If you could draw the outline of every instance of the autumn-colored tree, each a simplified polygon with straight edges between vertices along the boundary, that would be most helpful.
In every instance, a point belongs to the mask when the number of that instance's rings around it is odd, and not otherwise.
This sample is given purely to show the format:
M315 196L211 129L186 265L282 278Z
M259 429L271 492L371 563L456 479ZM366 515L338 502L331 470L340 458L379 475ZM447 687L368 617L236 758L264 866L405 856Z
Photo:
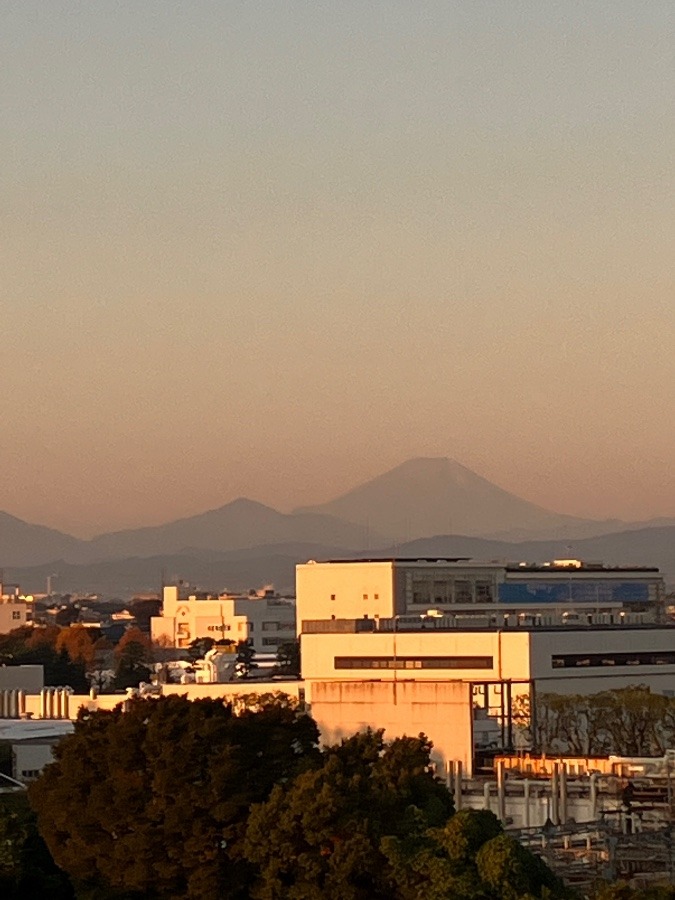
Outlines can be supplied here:
M130 627L125 632L115 648L115 655L119 658L124 655L125 651L129 644L135 644L143 648L148 662L150 658L151 642L149 636L136 627Z
M290 701L237 712L219 700L190 700L174 696L159 699L131 701L109 712L80 713L74 733L63 739L55 749L56 759L30 787L28 796L38 816L39 828L56 861L76 883L79 897L134 896L155 900L223 900L247 897L252 872L239 851L251 803L265 801L275 783L289 781L318 756L316 724Z
M38 649L45 646L48 646L55 649L58 638L62 630L59 626L53 625L48 625L44 626L36 626L32 628L26 642L26 646L30 649Z
M42 665L44 670L44 680L46 686L70 686L77 692L86 692L89 688L84 666L81 662L73 662L65 650L58 651L55 646L54 632L49 629L37 629L36 635L31 628L22 627L0 637L0 662L5 665Z
M115 673L115 689L123 689L137 686L142 682L150 681L151 672L149 665L151 661L151 642L149 637L137 628L133 627L125 632L115 649L116 664Z
M61 629L56 640L56 648L57 652L65 651L72 662L81 662L87 670L92 667L95 657L95 648L90 629L80 625L73 625Z

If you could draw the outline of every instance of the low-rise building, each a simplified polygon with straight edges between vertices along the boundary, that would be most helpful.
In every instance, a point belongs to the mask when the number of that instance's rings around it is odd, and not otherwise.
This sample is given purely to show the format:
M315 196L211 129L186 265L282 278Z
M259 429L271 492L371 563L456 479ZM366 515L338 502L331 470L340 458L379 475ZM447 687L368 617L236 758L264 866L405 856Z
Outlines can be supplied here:
M20 586L13 584L4 584L0 581L0 633L4 634L32 623L33 613L32 601L34 597L21 594Z
M257 653L274 654L282 644L295 640L296 634L295 606L293 600L278 596L270 587L253 594L235 595L186 594L177 586L164 587L162 614L151 619L151 633L153 640L163 640L178 648L187 648L195 639L211 637L215 640L231 640L235 642L247 642Z

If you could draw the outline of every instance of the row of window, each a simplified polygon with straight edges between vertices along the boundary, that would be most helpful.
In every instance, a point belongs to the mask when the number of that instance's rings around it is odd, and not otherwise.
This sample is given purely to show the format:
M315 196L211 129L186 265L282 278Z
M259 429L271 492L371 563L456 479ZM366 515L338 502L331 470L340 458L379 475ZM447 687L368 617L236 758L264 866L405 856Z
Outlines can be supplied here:
M408 657L386 657L382 656L362 657L335 656L334 661L334 669L478 669L493 669L493 657L489 656Z
M552 656L552 668L567 668L588 667L592 668L622 666L652 666L675 665L675 652L665 652L652 651L648 652L601 653L593 654L572 654Z
M262 631L284 631L295 636L294 624L290 622L262 622ZM207 626L207 631L212 632L224 633L231 630L231 625L222 623ZM248 631L251 632L254 630L254 623L248 621ZM241 623L239 630L242 628Z
M491 603L494 599L493 583L487 580L471 579L447 579L439 580L427 578L415 578L407 587L407 600L413 604L427 606L433 605L454 604Z

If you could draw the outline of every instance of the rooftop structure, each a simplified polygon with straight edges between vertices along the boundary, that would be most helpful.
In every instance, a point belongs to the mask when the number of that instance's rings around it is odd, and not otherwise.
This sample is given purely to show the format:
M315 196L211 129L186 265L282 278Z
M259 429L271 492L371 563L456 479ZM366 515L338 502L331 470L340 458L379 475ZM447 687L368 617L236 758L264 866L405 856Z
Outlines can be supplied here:
M327 619L388 618L394 616L421 616L431 609L446 615L486 616L493 624L502 623L505 616L514 624L520 615L539 616L552 624L564 615L579 622L586 621L589 614L619 624L629 615L631 621L658 621L663 616L664 580L657 568L636 566L613 567L569 559L540 564L528 563L485 562L464 558L439 559L423 558L390 558L386 559L340 559L321 562L311 561L296 568L298 632L306 620Z

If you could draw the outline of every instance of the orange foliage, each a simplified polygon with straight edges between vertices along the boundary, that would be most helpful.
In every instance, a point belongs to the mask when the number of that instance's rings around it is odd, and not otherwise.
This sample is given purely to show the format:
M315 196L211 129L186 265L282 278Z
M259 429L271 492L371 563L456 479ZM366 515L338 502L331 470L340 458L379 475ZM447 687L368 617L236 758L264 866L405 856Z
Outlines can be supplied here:
M94 663L95 650L91 635L88 629L80 625L73 625L61 629L56 640L56 650L60 652L65 650L72 662L82 662L86 667L90 667Z

